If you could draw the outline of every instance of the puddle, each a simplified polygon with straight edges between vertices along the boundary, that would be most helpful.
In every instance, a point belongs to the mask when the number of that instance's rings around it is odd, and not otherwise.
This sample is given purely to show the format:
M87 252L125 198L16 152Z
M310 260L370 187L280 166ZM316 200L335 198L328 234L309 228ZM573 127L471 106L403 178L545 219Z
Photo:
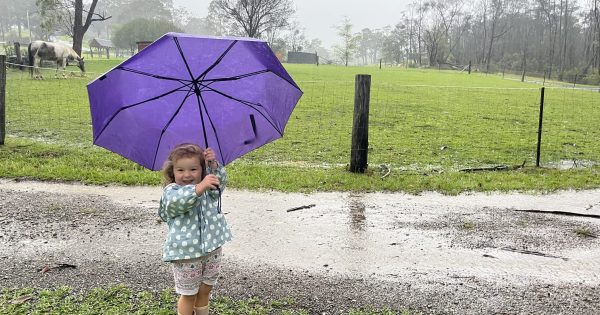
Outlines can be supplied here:
M560 169L560 170L564 170L582 168L590 168L598 164L594 161L584 160L577 160L573 159L575 160L562 160L558 162L552 162L546 163L543 165L544 167Z
M516 212L511 209L561 210L600 215L600 190L574 191L531 195L519 193L497 194L474 193L448 197L437 193L424 193L419 195L375 193L362 194L350 193L291 194L276 192L261 193L246 191L228 190L223 197L222 204L235 239L225 247L226 257L241 263L268 264L284 268L307 270L314 272L345 274L355 277L379 277L391 280L413 278L418 275L431 279L446 281L450 277L475 277L499 282L512 281L519 283L535 280L552 283L577 282L600 284L600 242L596 238L583 237L572 231L582 227L594 233L600 232L600 219L577 218L546 214ZM69 210L68 203L86 204L91 216L82 215L76 207L72 209L78 218L85 217L95 221L75 226L88 236L87 242L72 247L102 253L108 243L123 256L141 257L155 254L160 248L166 232L163 225L156 223L155 212L161 187L104 187L0 180L0 189L27 192L42 202L55 204L54 211ZM286 209L312 204L317 206L290 212ZM144 244L143 248L131 248L131 241ZM120 231L112 227L115 221L122 225ZM111 221L125 216L136 219ZM544 252L548 257L528 253ZM98 210L90 205L103 205ZM129 227L131 236L123 231ZM10 216L3 213L4 222ZM99 196L106 199L98 204ZM516 249L508 252L505 247Z

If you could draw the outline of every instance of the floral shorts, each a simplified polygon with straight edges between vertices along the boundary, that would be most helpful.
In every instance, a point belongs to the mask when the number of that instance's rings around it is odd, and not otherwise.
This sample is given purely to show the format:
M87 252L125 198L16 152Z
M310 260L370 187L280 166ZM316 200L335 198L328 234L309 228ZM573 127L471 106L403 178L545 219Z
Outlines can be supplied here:
M198 293L199 288L202 283L212 286L217 282L221 267L222 250L220 247L206 255L198 258L173 262L172 268L174 276L176 293L183 295L194 295Z

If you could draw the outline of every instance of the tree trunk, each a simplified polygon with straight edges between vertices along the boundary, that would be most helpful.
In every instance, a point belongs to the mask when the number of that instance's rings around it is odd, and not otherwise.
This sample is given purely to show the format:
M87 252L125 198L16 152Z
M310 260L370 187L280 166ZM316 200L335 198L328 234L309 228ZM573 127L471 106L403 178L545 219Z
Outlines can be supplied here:
M486 61L486 73L490 74L489 73L490 64L491 60L491 56L495 35L496 19L494 19L494 20L492 23L492 27L490 37L490 41L487 54Z
M76 51L75 52L81 56L82 48L83 36L85 32L83 29L83 0L76 0L74 3L74 10L73 33L73 44L72 48Z
M565 3L564 25L563 48L563 63L564 61L563 67L567 66L566 65L567 59L567 52L568 24L568 16L569 12L568 5L568 0L566 0Z

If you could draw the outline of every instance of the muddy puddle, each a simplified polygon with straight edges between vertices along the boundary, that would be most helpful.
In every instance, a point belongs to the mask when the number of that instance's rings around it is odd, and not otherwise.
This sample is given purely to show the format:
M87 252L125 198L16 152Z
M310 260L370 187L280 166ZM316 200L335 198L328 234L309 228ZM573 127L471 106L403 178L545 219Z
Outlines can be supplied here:
M447 196L435 193L424 193L419 195L376 193L363 194L343 193L290 194L275 192L256 192L229 190L223 196L223 208L234 234L234 241L227 245L227 257L241 263L266 264L325 273L378 277L393 280L418 275L445 281L468 278L525 283L533 280L555 284L570 283L600 284L600 241L596 236L600 234L600 219L541 213L518 212L514 210L552 210L569 211L581 214L600 214L600 190L582 191L567 191L550 194L470 194ZM123 220L98 213L93 208L77 209L84 218L98 216L119 227L111 229L83 220L76 226L87 235L95 235L94 243L90 238L75 244L69 240L66 223L57 223L49 230L59 230L57 236L42 240L20 240L22 251L47 248L46 252L73 250L84 252L94 245L101 254L103 244L111 243L119 255L141 255L131 252L130 238L141 237L145 239L144 246L137 249L147 256L154 254L161 245L165 235L164 226L155 223L154 213L160 193L160 187L107 187L0 180L0 189L15 192L37 192L65 194L71 196L99 196L123 209ZM58 210L61 206L59 202L48 209ZM308 207L288 212L287 210L304 206ZM135 214L142 210L141 219Z

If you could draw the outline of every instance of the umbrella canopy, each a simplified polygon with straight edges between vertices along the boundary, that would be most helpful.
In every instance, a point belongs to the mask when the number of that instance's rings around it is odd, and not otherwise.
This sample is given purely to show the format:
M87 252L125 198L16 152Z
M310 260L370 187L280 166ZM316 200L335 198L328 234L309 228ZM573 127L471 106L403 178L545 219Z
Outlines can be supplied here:
M246 153L283 136L285 126L302 92L264 41L247 38L223 38L174 33L167 33L140 52L88 84L94 143L152 170L159 170L171 150L180 143L195 143L202 147L213 147L221 164L227 164Z

